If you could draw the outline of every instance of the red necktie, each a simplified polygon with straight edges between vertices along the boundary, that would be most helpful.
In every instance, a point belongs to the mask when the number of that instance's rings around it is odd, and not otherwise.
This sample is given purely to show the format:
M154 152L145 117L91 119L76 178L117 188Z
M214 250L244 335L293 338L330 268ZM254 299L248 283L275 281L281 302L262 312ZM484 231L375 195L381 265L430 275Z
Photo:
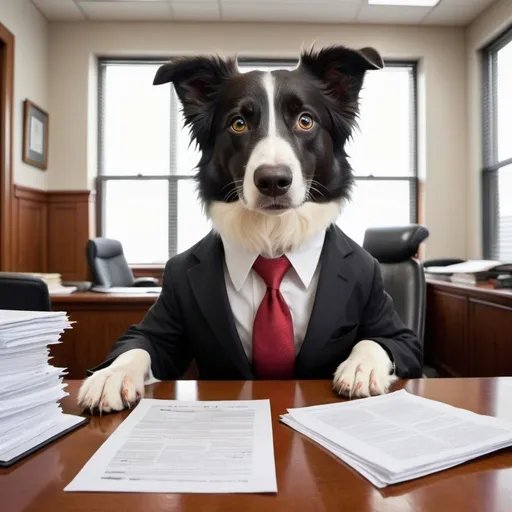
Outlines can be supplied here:
M288 379L293 378L295 357L295 351L293 325L290 311L279 289L282 280L291 265L288 259L284 256L274 259L266 259L259 256L255 262L253 268L266 284L267 288L266 292L256 314L253 326L253 364L257 378L262 379Z

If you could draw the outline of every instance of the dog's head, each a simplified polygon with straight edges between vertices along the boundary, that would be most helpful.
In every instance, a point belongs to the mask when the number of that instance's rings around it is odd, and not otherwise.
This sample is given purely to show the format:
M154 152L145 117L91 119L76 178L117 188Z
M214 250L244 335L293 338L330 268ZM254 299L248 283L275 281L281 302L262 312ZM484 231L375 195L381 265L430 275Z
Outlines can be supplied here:
M344 147L353 130L358 113L359 95L366 70L382 68L383 62L378 52L372 48L356 50L340 46L332 46L316 51L302 52L298 66L293 70L239 72L236 60L205 56L178 58L160 67L154 79L154 85L172 82L182 104L185 121L201 152L197 175L201 199L207 206L215 201L224 202L242 201L246 208L269 214L279 214L298 207L309 201L319 203L348 198L353 179Z

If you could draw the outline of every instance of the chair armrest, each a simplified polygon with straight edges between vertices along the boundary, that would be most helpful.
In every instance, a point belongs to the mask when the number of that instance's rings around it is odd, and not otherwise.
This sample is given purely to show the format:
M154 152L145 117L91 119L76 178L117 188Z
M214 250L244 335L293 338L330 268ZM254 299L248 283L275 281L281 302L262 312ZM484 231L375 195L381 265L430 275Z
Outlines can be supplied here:
M147 277L138 277L140 278L135 278L133 286L138 287L148 287L159 286L159 283L157 278Z

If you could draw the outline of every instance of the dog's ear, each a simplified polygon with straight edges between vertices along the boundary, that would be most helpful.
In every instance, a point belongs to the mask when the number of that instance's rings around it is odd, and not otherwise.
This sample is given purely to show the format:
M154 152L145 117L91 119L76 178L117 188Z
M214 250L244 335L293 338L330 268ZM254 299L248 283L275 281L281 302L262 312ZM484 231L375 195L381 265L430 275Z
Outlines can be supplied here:
M201 144L202 138L211 127L215 102L219 89L224 82L238 73L235 59L224 59L214 56L197 56L195 57L183 57L174 59L170 62L163 65L158 69L154 78L153 85L172 83L182 104L185 123L191 126L193 136Z
M347 48L343 46L330 46L317 51L313 50L301 53L300 68L310 73L322 82L330 93L337 99L345 99L352 94L358 95L360 91L366 71L381 69L384 65L382 58L375 48L368 47L357 50Z
M351 49L344 46L331 46L320 49L305 51L301 54L299 69L309 74L322 83L324 92L329 99L332 106L333 121L342 132L343 138L349 137L359 111L359 95L363 84L365 73L369 70L376 70L384 67L384 63L378 51L370 47L359 49Z

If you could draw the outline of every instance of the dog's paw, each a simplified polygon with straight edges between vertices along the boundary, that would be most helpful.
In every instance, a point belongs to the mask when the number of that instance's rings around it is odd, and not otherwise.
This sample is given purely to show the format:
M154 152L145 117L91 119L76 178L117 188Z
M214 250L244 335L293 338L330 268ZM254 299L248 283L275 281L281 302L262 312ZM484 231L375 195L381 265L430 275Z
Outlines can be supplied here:
M368 396L385 394L390 386L397 378L390 374L392 369L392 364L385 350L378 344L370 340L362 340L354 346L348 359L339 365L334 375L333 382L333 390L339 394L350 398L355 397L368 397Z
M144 380L150 364L150 356L145 350L135 349L122 354L108 367L98 371L84 381L78 393L78 405L84 410L88 410L92 413L107 413L113 411L119 411L136 404L138 400L144 396Z

